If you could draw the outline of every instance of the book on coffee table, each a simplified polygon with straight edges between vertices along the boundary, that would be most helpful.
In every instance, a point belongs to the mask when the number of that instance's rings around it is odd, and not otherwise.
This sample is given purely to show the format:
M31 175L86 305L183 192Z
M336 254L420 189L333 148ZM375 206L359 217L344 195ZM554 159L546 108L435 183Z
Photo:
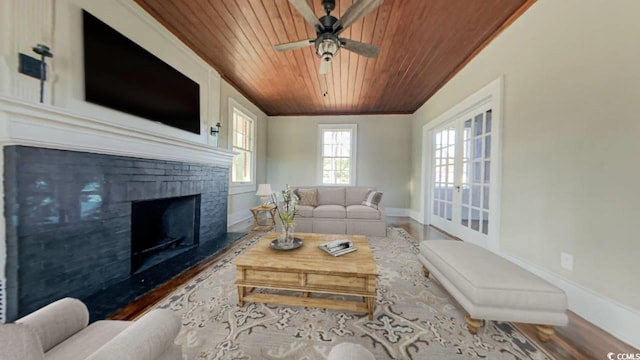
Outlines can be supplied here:
M318 245L321 249L333 256L338 256L346 254L357 250L352 241L345 239L339 239Z

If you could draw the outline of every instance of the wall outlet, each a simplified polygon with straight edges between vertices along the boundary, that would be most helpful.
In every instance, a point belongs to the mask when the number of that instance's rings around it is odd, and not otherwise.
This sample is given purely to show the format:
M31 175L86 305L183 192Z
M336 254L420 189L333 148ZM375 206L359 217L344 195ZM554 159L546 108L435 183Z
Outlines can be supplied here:
M572 271L573 269L573 256L570 254L563 252L561 252L561 256L560 263L561 267L567 270Z

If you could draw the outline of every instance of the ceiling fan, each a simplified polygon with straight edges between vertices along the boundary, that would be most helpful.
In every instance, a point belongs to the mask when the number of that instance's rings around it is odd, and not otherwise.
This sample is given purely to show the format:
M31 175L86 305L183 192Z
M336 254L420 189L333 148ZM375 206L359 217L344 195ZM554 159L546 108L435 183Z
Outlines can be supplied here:
M322 6L327 15L318 18L311 7L306 0L288 0L304 18L309 24L313 25L317 35L316 39L311 39L275 45L275 49L279 51L286 51L314 45L317 53L321 59L319 73L324 75L330 71L332 60L340 48L345 49L366 57L372 58L378 56L379 48L373 45L339 37L341 32L379 6L384 0L356 0L351 7L346 10L342 17L338 19L330 14L335 8L335 0L322 0Z

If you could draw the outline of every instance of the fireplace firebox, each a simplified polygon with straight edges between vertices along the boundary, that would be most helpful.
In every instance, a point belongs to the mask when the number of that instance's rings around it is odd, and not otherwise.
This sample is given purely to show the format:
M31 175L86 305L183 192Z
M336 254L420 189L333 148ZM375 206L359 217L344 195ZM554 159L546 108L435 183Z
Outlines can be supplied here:
M199 241L200 215L200 195L189 196L133 202L131 220L131 274L139 272L169 259L197 246Z

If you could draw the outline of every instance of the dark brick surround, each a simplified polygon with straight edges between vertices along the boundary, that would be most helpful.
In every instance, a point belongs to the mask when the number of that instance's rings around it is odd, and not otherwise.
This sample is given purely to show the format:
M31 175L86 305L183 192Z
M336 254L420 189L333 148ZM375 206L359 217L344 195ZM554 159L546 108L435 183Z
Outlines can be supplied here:
M128 277L130 272L131 222L132 201L166 198L200 194L200 244L219 238L227 232L228 168L170 161L152 160L20 146L8 146L4 149L5 165L5 212L7 223L7 320L11 321L61 297L70 296L82 298Z

